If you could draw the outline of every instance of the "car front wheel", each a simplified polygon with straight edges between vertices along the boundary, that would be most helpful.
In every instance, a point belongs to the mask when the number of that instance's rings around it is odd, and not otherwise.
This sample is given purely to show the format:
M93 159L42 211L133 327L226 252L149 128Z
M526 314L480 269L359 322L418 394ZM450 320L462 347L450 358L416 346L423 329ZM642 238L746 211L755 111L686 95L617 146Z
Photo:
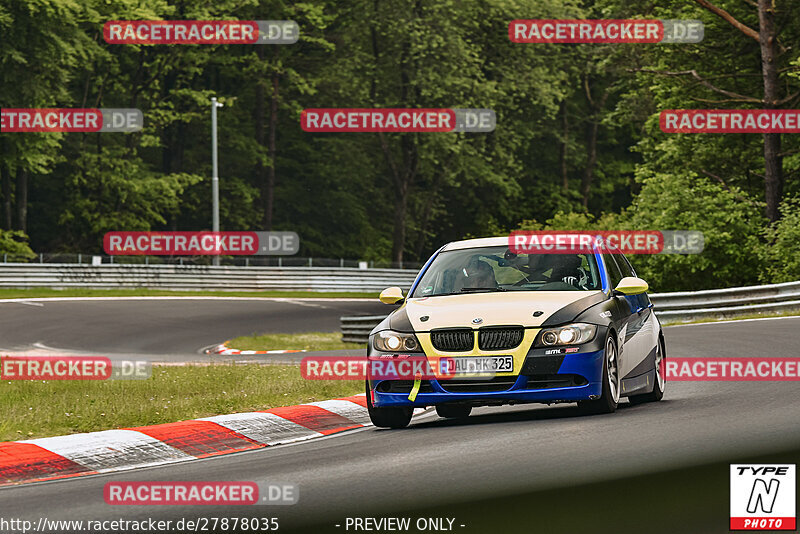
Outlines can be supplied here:
M613 336L610 331L605 342L604 361L602 379L602 392L600 398L595 400L579 401L578 405L581 410L588 414L593 414L612 413L617 409L620 393L620 381L617 345Z
M373 407L371 399L372 398L368 381L366 387L367 406L370 419L373 425L377 427L398 429L406 427L409 424L413 414L413 408L409 407Z

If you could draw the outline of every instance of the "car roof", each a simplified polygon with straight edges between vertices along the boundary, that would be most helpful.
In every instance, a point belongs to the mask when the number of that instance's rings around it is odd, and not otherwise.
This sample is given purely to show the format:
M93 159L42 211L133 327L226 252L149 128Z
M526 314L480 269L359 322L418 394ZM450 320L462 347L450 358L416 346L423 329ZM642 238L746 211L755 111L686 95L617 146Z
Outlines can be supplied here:
M446 245L442 248L442 251L465 249L492 246L504 246L509 244L509 236L500 236L498 237L494 237L473 239L451 242Z
M507 246L509 243L509 236L500 236L496 237L480 238L458 241L451 242L442 247L441 251L460 250L464 249L494 246ZM607 246L609 251L614 254L621 254L617 247L609 243ZM587 233L591 233L591 231L587 231Z

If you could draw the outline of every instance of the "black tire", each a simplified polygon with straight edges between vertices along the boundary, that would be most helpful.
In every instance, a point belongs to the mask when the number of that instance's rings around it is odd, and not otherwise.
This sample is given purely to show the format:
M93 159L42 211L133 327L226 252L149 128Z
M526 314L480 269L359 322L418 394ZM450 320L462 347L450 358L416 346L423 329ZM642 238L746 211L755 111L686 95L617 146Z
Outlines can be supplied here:
M409 424L413 415L413 408L409 407L373 407L371 400L371 392L367 381L366 387L367 405L369 416L373 425L377 427L397 429L404 428Z
M605 344L603 369L602 378L602 393L599 399L593 400L579 401L578 404L579 409L586 414L601 414L612 413L616 411L618 405L620 392L620 381L619 373L617 343L609 330Z
M655 402L659 401L663 398L666 381L665 373L666 365L666 356L663 338L660 338L657 346L657 350L655 362L655 375L653 391L645 394L628 396L630 404L639 404L647 402Z
M465 405L436 405L436 411L439 416L443 418L457 419L462 418L467 418L470 414L473 406Z

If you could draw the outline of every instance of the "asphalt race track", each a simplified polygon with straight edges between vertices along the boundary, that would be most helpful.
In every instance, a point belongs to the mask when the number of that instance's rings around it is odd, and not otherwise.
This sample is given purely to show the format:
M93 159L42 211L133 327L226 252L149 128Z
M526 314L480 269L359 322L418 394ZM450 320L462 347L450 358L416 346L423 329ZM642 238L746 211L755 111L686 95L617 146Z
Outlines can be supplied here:
M0 349L20 351L41 346L61 350L104 355L113 354L137 354L172 360L188 355L194 360L202 349L238 336L256 333L330 332L340 331L339 317L346 315L373 315L389 313L388 307L375 299L312 299L182 298L178 299L149 298L143 299L30 300L21 302L0 301Z
M195 518L202 516L278 516L282 531L305 528L310 532L345 532L345 517L399 513L416 518L420 513L455 517L454 532L486 532L486 520L497 526L497 532L727 532L727 462L800 449L800 399L797 382L671 382L661 403L634 406L623 404L615 414L589 417L579 416L572 404L548 407L536 405L477 409L466 422L447 422L430 413L419 416L408 429L394 431L369 428L321 439L169 466L0 489L3 514L37 521L43 515L50 519ZM0 305L0 322L4 327L2 345L24 345L34 339L85 350L180 350L176 342L167 342L171 330L191 349L259 329L274 329L264 320L282 314L279 330L330 330L329 310L283 304L190 303L160 302L53 303L38 307ZM300 486L300 503L292 506L210 507L110 507L103 502L104 483L122 480L236 480L290 482ZM796 356L800 342L800 317L673 327L665 329L668 356ZM375 310L348 303L336 303L336 314ZM525 518L524 528L506 521L512 516ZM500 499L481 508L486 498ZM469 510L486 510L480 518Z

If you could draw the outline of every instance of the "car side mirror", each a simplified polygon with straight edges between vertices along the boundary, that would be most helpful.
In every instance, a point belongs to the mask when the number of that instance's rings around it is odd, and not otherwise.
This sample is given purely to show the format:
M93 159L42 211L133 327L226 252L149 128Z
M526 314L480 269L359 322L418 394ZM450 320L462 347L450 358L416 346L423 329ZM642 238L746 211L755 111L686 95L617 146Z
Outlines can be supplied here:
M637 277L624 277L614 289L612 294L617 295L624 295L628 296L646 293L649 288L648 283L642 279Z
M380 294L379 299L382 303L387 304L399 304L403 302L404 298L402 291L400 287L390 287L383 290Z

